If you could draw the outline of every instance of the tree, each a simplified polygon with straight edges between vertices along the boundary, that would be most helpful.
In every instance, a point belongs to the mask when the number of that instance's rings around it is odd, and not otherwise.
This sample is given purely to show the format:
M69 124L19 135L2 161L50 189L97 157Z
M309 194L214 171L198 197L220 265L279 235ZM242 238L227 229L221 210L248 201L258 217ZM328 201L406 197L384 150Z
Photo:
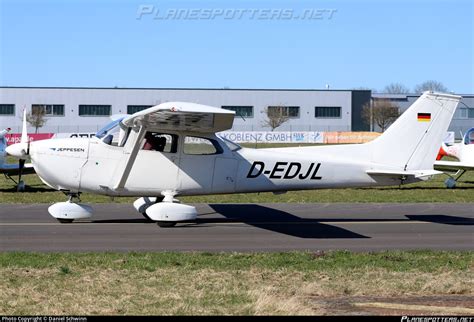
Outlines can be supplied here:
M32 108L31 112L27 113L26 118L27 122L32 126L35 128L35 133L38 133L38 129L42 127L47 121L46 117L45 119L46 110L45 106L41 105L37 105Z
M390 101L386 99L378 99L371 101L373 102L364 105L362 113L362 117L367 124L371 125L375 123L384 132L388 127L391 124L400 116L399 108Z
M402 84L400 83L392 83L384 87L383 93L394 94L405 94L409 93L409 89Z
M433 80L429 80L415 86L414 91L416 93L421 93L427 91L446 92L448 92L448 89L440 82Z
M267 118L263 120L262 125L265 127L270 127L272 132L273 131L280 126L289 120L290 117L289 114L288 108L284 106L270 106L266 108L265 108L264 112Z

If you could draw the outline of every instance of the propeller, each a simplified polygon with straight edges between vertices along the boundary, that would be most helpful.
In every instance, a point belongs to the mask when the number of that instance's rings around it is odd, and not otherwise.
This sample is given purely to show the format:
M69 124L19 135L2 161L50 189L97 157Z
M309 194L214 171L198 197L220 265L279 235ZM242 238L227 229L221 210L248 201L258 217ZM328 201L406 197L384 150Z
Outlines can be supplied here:
M26 159L29 154L30 150L30 143L28 139L27 131L26 118L26 110L24 110L23 117L23 121L22 132L20 142L9 146L6 148L6 152L10 155L19 158L19 176L17 188L18 191L24 191L24 184L21 180L23 171L25 165Z

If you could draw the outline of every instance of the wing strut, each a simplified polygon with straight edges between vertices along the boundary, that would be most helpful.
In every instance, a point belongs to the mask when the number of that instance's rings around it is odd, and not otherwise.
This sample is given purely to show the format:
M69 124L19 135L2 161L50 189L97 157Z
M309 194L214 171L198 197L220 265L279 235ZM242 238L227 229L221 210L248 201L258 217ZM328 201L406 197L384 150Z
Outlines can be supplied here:
M143 139L146 132L146 127L141 125L136 136L136 140L131 148L131 151L125 151L125 154L128 155L124 169L124 170L120 178L112 189L116 190L124 188L124 187L129 176L134 163L140 149L141 143Z

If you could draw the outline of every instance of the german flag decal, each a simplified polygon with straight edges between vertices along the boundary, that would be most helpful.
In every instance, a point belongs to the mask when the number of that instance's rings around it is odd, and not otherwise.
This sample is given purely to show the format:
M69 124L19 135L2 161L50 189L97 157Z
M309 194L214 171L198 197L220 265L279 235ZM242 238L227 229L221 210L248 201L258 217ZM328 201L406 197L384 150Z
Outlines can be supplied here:
M417 118L419 122L430 122L431 120L431 113L418 113L418 117Z

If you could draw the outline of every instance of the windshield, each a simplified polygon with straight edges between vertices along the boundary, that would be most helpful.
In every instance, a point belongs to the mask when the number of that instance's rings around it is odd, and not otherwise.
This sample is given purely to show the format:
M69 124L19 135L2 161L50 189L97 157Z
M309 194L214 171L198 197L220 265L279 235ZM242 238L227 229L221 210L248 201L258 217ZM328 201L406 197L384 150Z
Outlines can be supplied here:
M466 133L464 143L465 144L467 145L474 144L474 128L472 128Z
M119 146L123 146L125 142L127 135L126 128L124 129L120 126L120 122L126 117L123 117L112 121L97 132L95 136L100 139L105 143L109 145Z

